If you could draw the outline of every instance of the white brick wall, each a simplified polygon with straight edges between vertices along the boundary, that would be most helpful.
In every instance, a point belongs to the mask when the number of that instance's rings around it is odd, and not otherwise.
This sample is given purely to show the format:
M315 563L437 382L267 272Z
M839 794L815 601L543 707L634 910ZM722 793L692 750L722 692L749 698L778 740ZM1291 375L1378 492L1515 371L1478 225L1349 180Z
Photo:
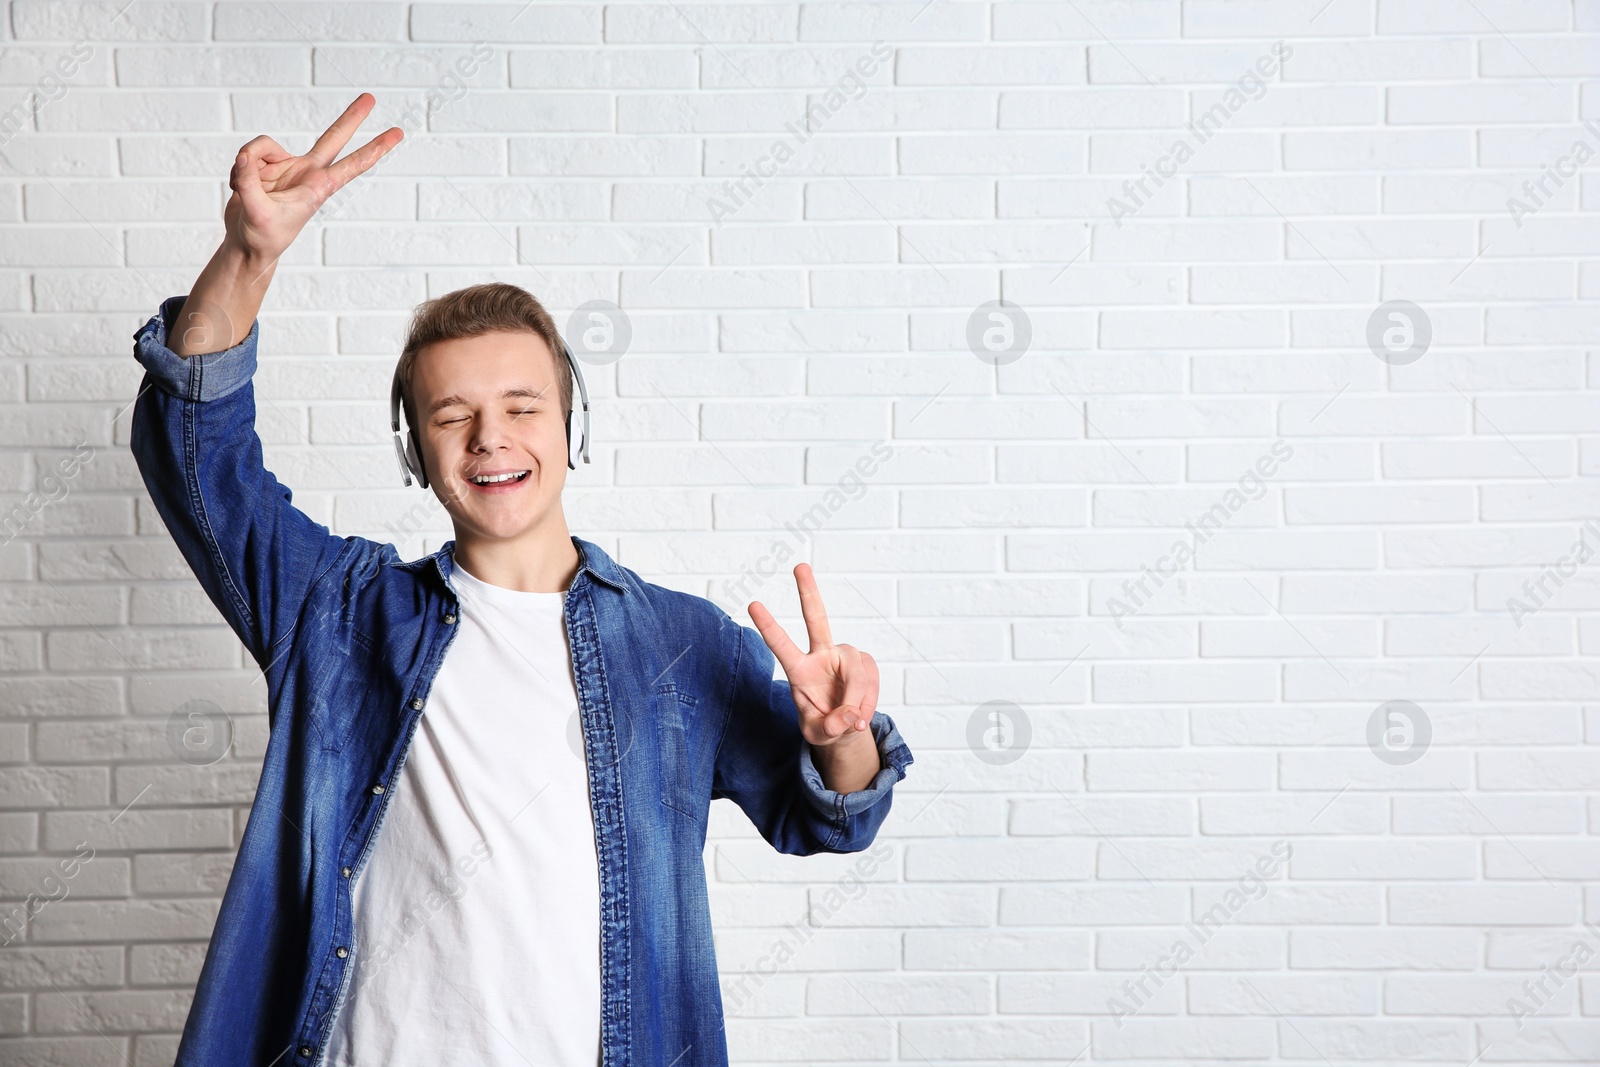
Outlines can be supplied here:
M269 464L318 520L421 553L450 535L444 511L396 482L384 398L407 312L424 297L490 278L525 284L558 313L609 298L631 315L633 347L617 364L589 369L597 442L566 496L570 524L655 581L710 596L739 618L752 597L798 615L786 566L762 580L779 550L815 563L838 637L874 651L915 761L874 851L802 860L772 854L733 806L716 805L708 861L735 1063L1572 1063L1600 1061L1600 792L1600 558L1562 564L1600 503L1600 4L1590 0L924 0L842 3L357 3L14 0L0 9L0 499L23 523L0 557L0 912L55 892L50 873L85 840L96 854L0 953L0 1064L169 1064L255 783L265 737L264 692L150 508L127 448L131 334L165 296L186 291L216 242L231 152L259 132L300 151L361 90L379 98L364 138L401 123L408 141L321 217L286 258L262 317L261 427ZM178 762L165 740L169 715L192 700L211 700L234 718L234 751L210 767ZM1026 312L1032 339L1019 359L979 360L966 339L978 305L1002 298ZM1369 749L1369 719L1394 699L1422 707L1432 743L1410 764ZM1369 320L1392 299L1421 306L1432 342L1414 363L1369 348ZM892 452L861 488L841 478L879 440ZM1155 574L1210 508L1197 556ZM1541 609L1517 623L1506 604L1542 579ZM61 491L50 470L85 445L94 451ZM1006 702L1006 749L986 742L993 701Z

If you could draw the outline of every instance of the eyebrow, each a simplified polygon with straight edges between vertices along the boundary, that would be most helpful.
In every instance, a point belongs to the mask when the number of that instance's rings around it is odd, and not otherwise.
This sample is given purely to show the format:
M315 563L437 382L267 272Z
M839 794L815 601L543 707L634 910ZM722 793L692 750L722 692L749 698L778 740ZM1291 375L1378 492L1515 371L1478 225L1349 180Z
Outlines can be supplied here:
M536 391L526 386L520 386L507 389L500 394L500 399L525 398L535 400L543 399L549 387ZM451 395L436 400L429 408L427 413L428 417L444 408L457 405L468 406L469 402L464 398L458 395Z

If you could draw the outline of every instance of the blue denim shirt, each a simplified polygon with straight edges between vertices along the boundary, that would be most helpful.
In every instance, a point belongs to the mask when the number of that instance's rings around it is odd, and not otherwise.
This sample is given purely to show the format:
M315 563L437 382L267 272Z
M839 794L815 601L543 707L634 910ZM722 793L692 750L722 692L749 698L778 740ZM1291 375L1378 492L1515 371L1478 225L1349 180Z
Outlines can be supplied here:
M175 1067L309 1067L320 1063L361 947L353 943L352 899L440 665L456 631L461 606L451 582L453 541L421 559L403 562L392 544L335 535L291 504L291 492L263 467L253 389L259 321L240 345L181 359L165 343L185 296L171 296L135 335L135 357L146 371L132 414L131 447L152 501L206 593L263 671L268 686L270 734L256 793L180 1043ZM585 539L572 538L582 561L565 598L565 624L577 690L599 864L601 920L602 1067L724 1067L727 1054L703 858L710 800L733 799L776 851L797 855L857 852L870 845L913 758L890 717L878 711L871 722L881 768L867 789L843 794L825 788L800 731L788 681L774 678L774 658L760 635L702 598L650 584Z

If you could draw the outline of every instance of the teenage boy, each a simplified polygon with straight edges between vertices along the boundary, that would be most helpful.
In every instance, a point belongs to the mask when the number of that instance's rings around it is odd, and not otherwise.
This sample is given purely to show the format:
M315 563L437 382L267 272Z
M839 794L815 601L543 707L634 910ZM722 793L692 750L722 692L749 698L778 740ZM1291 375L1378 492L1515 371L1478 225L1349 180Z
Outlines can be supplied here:
M291 505L291 493L263 467L252 386L261 303L278 259L322 203L401 140L397 127L335 161L375 101L364 92L302 157L261 136L244 145L232 168L223 242L188 295L172 296L136 335L135 356L147 371L132 414L131 445L154 505L206 592L266 675L270 733L260 781L179 1047L176 1067L502 1067L724 1067L727 1055L703 861L710 800L732 798L776 851L797 855L865 850L885 817L912 755L887 715L875 712L879 675L871 655L833 640L810 567L794 568L811 648L803 653L759 602L748 607L760 635L701 598L652 585L567 529L559 496L575 452L569 359L546 310L516 286L479 285L428 301L417 310L396 376L411 434L407 468L443 502L457 535L432 555L402 563L393 545L334 534Z

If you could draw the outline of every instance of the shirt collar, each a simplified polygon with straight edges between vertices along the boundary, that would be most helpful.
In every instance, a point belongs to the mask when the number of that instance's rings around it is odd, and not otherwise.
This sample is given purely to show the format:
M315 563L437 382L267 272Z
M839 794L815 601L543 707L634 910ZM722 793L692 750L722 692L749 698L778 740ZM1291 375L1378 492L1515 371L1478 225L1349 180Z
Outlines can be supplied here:
M580 559L579 573L585 572L598 581L622 593L627 592L627 583L619 566L597 544L569 535L578 551ZM417 570L425 568L430 562L447 584L454 565L452 551L456 542L451 538L432 554L398 564L402 569Z

